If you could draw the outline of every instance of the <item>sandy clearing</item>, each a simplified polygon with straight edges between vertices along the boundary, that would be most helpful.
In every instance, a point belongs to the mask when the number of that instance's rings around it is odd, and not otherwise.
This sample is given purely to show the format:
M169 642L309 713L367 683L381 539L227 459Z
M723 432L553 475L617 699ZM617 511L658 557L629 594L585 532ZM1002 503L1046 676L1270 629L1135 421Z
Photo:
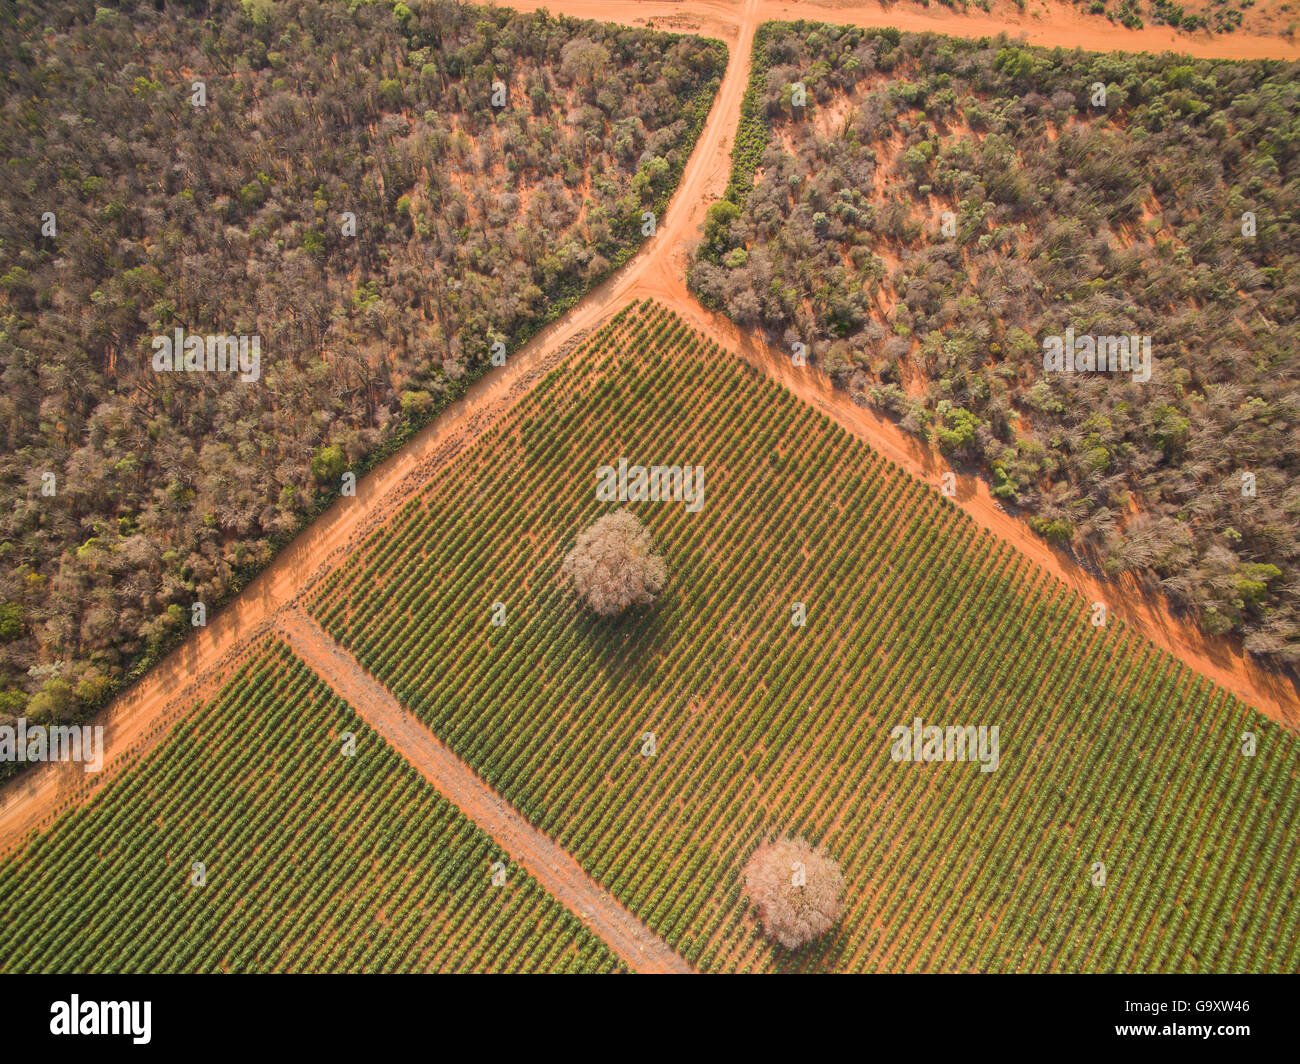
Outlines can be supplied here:
M909 32L929 31L955 36L975 38L1003 33L1034 45L1091 51L1160 52L1173 51L1198 57L1240 59L1300 57L1300 42L1289 42L1276 37L1232 34L1185 33L1152 24L1138 30L1126 29L1065 3L1046 3L1047 14L1041 18L1001 11L988 14L975 11L960 14L935 3L922 11L857 0L829 4L768 0L759 7L760 18L785 20L804 19L869 27L890 25Z
M508 855L596 934L635 972L690 974L694 970L588 876L568 852L534 827L441 742L302 610L294 607L278 613L275 628L297 655L439 791L490 836Z
M729 30L744 22L807 20L872 28L890 26L909 32L933 32L973 39L1001 34L1036 45L1095 51L1154 52L1172 51L1204 58L1247 59L1300 57L1300 41L1235 32L1229 34L1187 33L1152 24L1132 31L1062 2L1036 3L1034 9L1047 11L1042 17L1008 10L956 12L934 2L926 9L859 0L820 3L798 0L698 0L519 0L501 5L528 11L544 8L555 14L633 25L654 25L668 31L688 31L726 38Z

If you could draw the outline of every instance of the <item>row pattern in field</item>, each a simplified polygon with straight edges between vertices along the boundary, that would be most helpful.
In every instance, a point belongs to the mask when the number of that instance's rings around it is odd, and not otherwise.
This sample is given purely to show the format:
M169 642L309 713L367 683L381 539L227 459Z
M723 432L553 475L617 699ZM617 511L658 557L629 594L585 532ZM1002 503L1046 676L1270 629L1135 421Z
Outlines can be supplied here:
M956 507L648 301L621 312L319 589L311 610L347 648L489 782L686 958L707 970L1293 970L1299 965L1296 743L1292 737L1118 623L1094 629L1086 603L977 526ZM654 607L610 625L582 612L556 579L561 559L579 531L615 505L595 500L595 469L623 457L631 463L704 465L707 501L696 515L674 504L632 503L667 560L670 584ZM836 934L792 956L765 943L740 893L739 870L760 838L788 830L824 843L845 865L848 910ZM974 764L902 764L890 760L890 730L919 716L928 724L1000 726L1001 768L985 774ZM1241 733L1259 735L1256 756L1241 755ZM1105 862L1106 886L1092 885L1093 863ZM794 602L806 607L807 626L791 625ZM655 732L657 754L642 756L644 733ZM491 625L499 601L507 624Z
M0 867L0 971L61 971L615 971L623 966L574 916L518 868L508 866L505 885L492 885L493 864L509 860L488 837L436 792L283 645L267 642L210 704L179 725L159 750L109 786L90 806L69 813ZM204 864L205 883L194 885L194 862ZM355 754L343 753L346 732L355 736Z

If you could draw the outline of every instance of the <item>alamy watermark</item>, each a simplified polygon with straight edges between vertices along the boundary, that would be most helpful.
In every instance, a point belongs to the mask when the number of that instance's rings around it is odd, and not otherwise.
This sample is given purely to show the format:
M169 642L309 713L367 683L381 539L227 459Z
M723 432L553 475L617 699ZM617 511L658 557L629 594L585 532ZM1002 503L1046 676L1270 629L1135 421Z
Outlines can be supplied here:
M891 730L891 760L895 762L953 762L980 761L980 772L995 772L999 766L999 726L948 726L924 725L921 717L916 717L911 726L899 725Z
M51 1004L50 1034L58 1036L66 1035L83 1036L94 1035L131 1036L133 1044L148 1044L151 1039L151 1002L82 1000L74 993L68 1001L58 1000Z
M72 761L84 763L84 772L100 772L103 762L103 726L28 725L25 718L18 718L16 727L10 725L0 726L0 762L20 762Z
M1152 369L1151 338L1147 336L1076 336L1072 327L1066 329L1064 336L1048 336L1043 341L1043 369L1048 372L1130 372L1135 383L1145 383L1150 380Z
M704 503L704 487L705 471L703 466L653 466L629 465L626 458L619 458L617 466L603 465L596 468L596 498L602 502L684 502L687 513L699 513Z
M241 381L247 383L256 382L260 376L260 335L187 335L183 328L177 326L172 336L160 335L153 338L153 369L158 372L239 372Z

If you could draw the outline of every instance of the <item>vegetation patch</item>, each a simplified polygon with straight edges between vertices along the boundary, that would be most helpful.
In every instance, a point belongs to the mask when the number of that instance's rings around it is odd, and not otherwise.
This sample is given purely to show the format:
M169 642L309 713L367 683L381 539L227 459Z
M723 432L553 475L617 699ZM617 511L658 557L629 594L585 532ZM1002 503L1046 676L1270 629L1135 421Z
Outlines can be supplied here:
M748 131L746 144L763 146L753 187L754 150L738 151L731 199L716 205L689 279L695 292L743 326L762 330L785 352L797 343L841 385L937 445L952 461L982 470L994 494L1091 567L1132 576L1192 613L1209 634L1240 633L1249 651L1286 667L1300 662L1300 374L1295 356L1300 330L1300 64L1079 52L799 22L765 26L765 64L745 104L766 126ZM803 86L807 103L796 105L790 87Z

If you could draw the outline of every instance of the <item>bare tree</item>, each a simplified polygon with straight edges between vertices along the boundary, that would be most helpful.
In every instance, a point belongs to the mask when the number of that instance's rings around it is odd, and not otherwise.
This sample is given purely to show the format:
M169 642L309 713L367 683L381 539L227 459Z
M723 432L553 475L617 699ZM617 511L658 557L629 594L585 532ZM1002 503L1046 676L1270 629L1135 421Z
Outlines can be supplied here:
M579 536L575 545L563 562L561 575L584 602L599 615L607 617L617 615L629 606L650 604L666 582L666 569L662 558L654 553L648 532L634 514L625 509L602 517Z
M825 933L837 922L842 913L843 876L838 862L800 837L782 839L760 846L750 858L743 872L745 894L757 908L766 933L787 949L795 949Z
M567 42L561 49L561 68L565 76L585 84L592 84L603 69L608 66L610 59L609 51L598 43L587 38L577 38Z

